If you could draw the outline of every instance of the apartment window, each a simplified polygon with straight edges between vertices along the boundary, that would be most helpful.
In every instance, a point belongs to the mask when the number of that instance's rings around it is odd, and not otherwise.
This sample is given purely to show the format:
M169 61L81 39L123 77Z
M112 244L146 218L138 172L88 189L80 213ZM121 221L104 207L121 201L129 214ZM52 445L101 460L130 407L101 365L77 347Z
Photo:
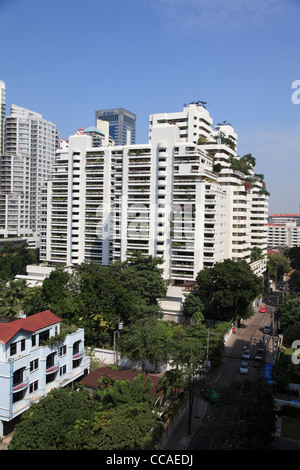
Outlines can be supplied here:
M64 375L64 373L65 375L67 371L66 366L67 365L62 365L64 366L60 367L60 376Z
M36 334L32 335L32 347L36 346L36 335L34 335Z
M25 339L22 339L21 342L21 351L24 351L25 349Z

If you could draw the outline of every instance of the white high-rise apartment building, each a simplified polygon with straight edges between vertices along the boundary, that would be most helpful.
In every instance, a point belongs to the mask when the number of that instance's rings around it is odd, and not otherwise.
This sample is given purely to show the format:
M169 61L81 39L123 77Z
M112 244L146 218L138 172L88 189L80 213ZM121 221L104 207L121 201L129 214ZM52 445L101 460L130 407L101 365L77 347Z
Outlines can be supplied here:
M232 167L232 159L238 160L235 150L237 137L230 125L220 125L212 130L212 120L204 107L192 104L179 113L150 116L150 139L147 144L106 147L94 147L91 135L75 135L70 137L68 147L57 151L55 164L44 194L44 216L41 234L41 258L51 263L60 263L70 266L91 260L107 265L118 259L124 260L137 250L145 254L163 257L164 278L171 280L174 284L194 280L200 270L226 258L250 260L251 247L259 245L265 253L266 245L266 233L261 224L266 221L267 197L262 193L263 185L255 176L252 168L248 176ZM256 269L261 273L265 266L263 261Z
M10 115L6 116L5 123L5 139L4 154L1 159L0 168L0 235L7 236L37 237L39 233L39 208L38 199L43 183L48 177L55 157L56 143L56 128L55 124L42 118L43 115L12 104Z
M230 124L225 122L212 128L212 120L206 108L200 104L191 103L184 108L182 112L157 114L150 116L150 140L152 125L159 123L175 124L179 128L181 141L197 143L212 159L215 166L219 164L221 168L218 172L218 182L227 195L226 208L226 257L237 261L243 259L250 263L251 249L255 246L261 248L265 258L267 251L267 234L266 223L268 215L268 194L265 189L265 185L262 179L262 175L255 175L253 167L250 163L246 173L239 169L240 158L236 152L237 140L238 136ZM254 271L259 274L265 271L266 265L266 258L258 263L253 264Z
M4 123L6 111L6 89L4 81L0 81L0 155L2 155L4 150Z

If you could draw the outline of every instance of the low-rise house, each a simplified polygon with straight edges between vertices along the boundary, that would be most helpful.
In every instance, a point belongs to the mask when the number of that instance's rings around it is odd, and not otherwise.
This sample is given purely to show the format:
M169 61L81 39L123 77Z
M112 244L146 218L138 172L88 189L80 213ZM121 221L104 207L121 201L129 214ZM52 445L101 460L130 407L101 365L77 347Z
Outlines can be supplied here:
M123 380L132 382L141 374L138 372L127 370L118 370L112 369L105 367L101 367L94 370L84 377L81 381L85 388L91 391L101 387L100 378L107 377L108 379ZM151 390L150 394L152 398L158 394L157 390L157 386L160 379L160 376L153 374L145 374L143 378L150 378L153 387Z
M6 323L0 324L0 440L3 436L4 425L12 420L28 409L31 404L38 401L49 393L51 389L65 386L73 383L89 372L90 366L90 358L84 354L84 330L67 328L64 332L61 318L54 314L49 309L40 313Z

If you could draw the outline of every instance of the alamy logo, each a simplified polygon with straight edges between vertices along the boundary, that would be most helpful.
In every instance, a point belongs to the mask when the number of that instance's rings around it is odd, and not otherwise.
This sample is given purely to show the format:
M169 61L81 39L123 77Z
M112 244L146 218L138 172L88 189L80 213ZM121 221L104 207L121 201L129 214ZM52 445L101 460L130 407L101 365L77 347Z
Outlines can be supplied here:
M298 365L300 362L300 356L299 358L300 352L300 340L295 340L292 344L292 349L296 349L295 350L292 355L292 360L293 364L294 364Z
M292 94L292 95L291 99L293 104L299 104L300 102L300 80L296 80L292 82L292 86L291 87L292 89L296 89Z

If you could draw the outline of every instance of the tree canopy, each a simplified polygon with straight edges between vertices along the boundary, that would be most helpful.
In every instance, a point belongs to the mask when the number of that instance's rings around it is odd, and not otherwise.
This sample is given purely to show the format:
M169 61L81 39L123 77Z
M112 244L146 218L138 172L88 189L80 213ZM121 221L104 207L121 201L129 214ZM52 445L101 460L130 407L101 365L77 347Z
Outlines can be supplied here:
M140 375L133 383L125 381L116 381L108 386L105 390L98 389L93 396L79 386L75 391L68 387L53 390L39 402L34 404L23 414L10 443L9 450L141 450L154 448L155 444L154 435L158 436L162 426L155 419L157 415L150 393L152 385Z
M211 268L205 268L199 272L196 281L197 287L194 293L201 299L205 306L205 317L216 320L223 321L237 320L241 318L246 318L249 314L249 306L254 299L263 291L262 281L252 272L251 268L246 261L239 261L237 262L227 259L222 262L217 263Z

